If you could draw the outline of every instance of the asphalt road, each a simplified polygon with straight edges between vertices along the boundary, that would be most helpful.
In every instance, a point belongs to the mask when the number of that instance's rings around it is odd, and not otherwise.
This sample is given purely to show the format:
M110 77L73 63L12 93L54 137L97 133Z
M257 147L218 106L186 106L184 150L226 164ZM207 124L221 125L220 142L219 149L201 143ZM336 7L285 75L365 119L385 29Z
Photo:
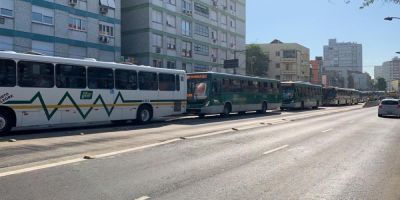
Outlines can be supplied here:
M376 108L354 110L315 117L301 117L284 119L284 123L271 123L267 126L255 126L248 128L240 128L229 132L197 138L187 137L161 145L120 154L76 162L69 164L5 176L0 176L0 200L57 199L103 199L122 200L147 199L208 199L396 199L400 199L400 119L388 118L378 118ZM248 123L257 119L250 119Z

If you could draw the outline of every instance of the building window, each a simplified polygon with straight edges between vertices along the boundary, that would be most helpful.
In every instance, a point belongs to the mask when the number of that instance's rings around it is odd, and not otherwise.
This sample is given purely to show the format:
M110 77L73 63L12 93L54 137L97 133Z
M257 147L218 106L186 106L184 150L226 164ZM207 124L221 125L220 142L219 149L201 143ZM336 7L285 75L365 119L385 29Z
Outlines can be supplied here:
M176 5L176 0L167 0L167 3L174 6Z
M176 27L176 20L175 16L169 15L167 15L166 19L167 17L166 22L167 26L172 27Z
M185 57L192 57L192 43L190 42L182 41L182 56Z
M152 13L152 22L160 24L162 24L162 14L161 12L157 10L153 10Z
M213 10L211 10L210 13L210 19L213 21L217 21L217 12Z
M290 69L290 65L288 64L287 63L285 67L287 71Z
M115 7L115 0L100 0L99 2L100 6L111 8L115 9L116 5Z
M221 24L226 25L227 23L227 16L225 15L221 15Z
M44 24L49 25L53 25L54 23L54 19L53 21L54 15L54 10L51 10L49 9L36 6L32 6L32 22Z
M114 37L114 27L110 25L103 24L99 24L99 35L103 35L107 36Z
M205 17L208 17L209 15L209 11L208 7L199 3L195 2L194 5L194 9L196 12L196 13Z
M232 19L230 19L230 26L233 28L235 28L235 21Z
M204 55L208 56L209 54L209 47L206 45L198 44L194 44L194 52L197 54Z
M226 33L222 33L220 34L221 36L221 41L223 42L227 42L227 37Z
M209 27L204 25L198 24L196 23L195 29L195 33L202 36L207 37L209 37Z
M276 51L278 52L275 52L275 56L278 57L280 57L280 51Z
M162 45L162 36L157 34L154 34L153 32L152 37L152 45L156 47L160 47L161 49Z
M53 56L54 54L54 43L53 43L38 41L33 40L32 43L32 49L33 51L41 53L46 55Z
M14 3L14 1L12 0L1 0L0 9L0 16L11 17L13 17Z
M283 53L283 58L297 58L296 51L297 50L284 50Z
M192 3L190 1L186 0L182 0L182 12L188 15L192 15Z
M167 68L170 69L176 69L176 62L172 61L167 61Z
M11 50L12 52L13 48L14 39L13 37L3 36L0 35L0 50Z
M86 28L87 24L86 20L79 18L74 17L70 17L69 20L69 24L68 26L70 29L82 31L86 31L87 27Z
M176 39L174 38L168 37L167 40L167 48L173 50L177 49L176 48Z
M163 63L162 60L160 60L154 59L153 62L153 67L162 68L163 67Z
M276 63L275 67L276 65L276 68L280 68L280 63Z
M187 71L187 64L186 63L182 63L182 71L183 69L186 73Z
M182 34L186 36L191 36L191 23L185 20L182 20Z

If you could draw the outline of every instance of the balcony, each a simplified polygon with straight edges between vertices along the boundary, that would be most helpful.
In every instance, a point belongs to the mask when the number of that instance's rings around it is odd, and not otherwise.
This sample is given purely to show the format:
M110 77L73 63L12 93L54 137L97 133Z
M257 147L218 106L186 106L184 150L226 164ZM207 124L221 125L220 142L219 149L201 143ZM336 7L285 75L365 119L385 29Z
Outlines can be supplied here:
M281 58L281 62L286 63L296 63L297 62L297 58Z
M281 73L281 75L295 75L298 73L294 70L282 70Z

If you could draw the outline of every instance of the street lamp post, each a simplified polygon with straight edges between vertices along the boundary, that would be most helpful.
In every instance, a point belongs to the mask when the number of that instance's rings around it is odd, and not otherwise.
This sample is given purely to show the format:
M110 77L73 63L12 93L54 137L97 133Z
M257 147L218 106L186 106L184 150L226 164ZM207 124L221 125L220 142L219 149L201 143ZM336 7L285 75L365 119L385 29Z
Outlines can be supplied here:
M391 21L394 19L400 19L400 17L385 17L384 20Z

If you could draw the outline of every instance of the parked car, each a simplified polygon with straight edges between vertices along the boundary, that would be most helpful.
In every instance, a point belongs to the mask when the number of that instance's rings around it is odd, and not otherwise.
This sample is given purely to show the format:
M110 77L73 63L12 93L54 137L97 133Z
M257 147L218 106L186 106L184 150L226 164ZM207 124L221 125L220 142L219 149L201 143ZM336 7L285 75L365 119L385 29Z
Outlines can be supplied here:
M379 117L388 116L393 116L400 117L400 100L398 99L386 99L382 100L379 106L378 115Z

